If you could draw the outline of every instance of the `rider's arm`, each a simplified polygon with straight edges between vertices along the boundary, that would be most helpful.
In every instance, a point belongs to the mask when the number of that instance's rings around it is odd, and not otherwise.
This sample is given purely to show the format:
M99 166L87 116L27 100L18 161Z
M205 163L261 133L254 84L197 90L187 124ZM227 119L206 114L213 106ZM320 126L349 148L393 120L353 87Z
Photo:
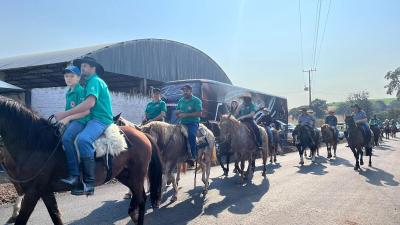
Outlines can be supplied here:
M90 111L88 110L80 113L78 113L68 116L61 120L62 123L67 124L71 121L74 120L80 119L90 114Z
M165 119L165 113L163 110L158 116L151 120L152 121L159 121L163 119L164 117Z
M90 110L95 105L96 101L96 97L92 95L90 95L81 103L77 106L67 111L59 113L56 114L56 119L59 120L63 119L69 116L80 113L83 113Z

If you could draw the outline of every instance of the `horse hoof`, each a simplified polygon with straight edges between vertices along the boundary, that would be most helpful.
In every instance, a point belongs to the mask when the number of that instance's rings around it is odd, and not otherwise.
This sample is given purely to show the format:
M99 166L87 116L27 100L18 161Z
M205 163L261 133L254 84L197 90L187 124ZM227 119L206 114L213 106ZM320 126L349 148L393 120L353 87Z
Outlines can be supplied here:
M364 165L364 162L362 161L361 160L360 165Z
M207 189L204 189L202 192L203 197L205 197L207 195L208 191Z
M154 203L152 203L152 207L154 211L154 209L159 209L160 207L160 202L158 201Z
M275 164L277 161L276 157L274 160Z
M10 217L8 221L7 220L6 224L14 224L16 221L16 217Z
M263 177L266 177L266 173L265 170L262 174Z
M372 167L372 163L369 163L369 167Z

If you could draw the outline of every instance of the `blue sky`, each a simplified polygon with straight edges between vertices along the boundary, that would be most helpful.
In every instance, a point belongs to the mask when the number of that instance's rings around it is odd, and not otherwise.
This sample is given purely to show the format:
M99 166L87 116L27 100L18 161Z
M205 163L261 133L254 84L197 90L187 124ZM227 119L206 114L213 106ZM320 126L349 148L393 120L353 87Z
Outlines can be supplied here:
M0 57L5 57L30 53L59 50L143 38L165 38L189 44L203 51L214 59L230 77L234 84L287 97L291 107L306 104L308 100L307 95L303 90L307 80L302 70L310 68L313 64L312 58L315 35L316 13L318 0L301 0L303 64L301 58L299 0L274 1L260 0L204 0L200 1L181 0L135 1L131 0L105 1L54 1L50 0L20 1L4 0L0 9ZM319 31L317 72L313 76L314 97L335 101L344 100L349 93L368 89L372 98L386 97L383 77L386 72L400 66L399 54L400 50L400 12L400 1L392 0L332 0L330 11L324 35L322 35L330 0L321 0L320 26Z

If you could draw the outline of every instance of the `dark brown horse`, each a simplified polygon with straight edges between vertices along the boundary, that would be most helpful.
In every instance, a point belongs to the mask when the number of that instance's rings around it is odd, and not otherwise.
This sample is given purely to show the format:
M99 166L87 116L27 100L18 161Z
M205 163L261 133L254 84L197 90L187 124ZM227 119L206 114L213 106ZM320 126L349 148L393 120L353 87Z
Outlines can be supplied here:
M54 192L67 191L71 188L60 183L59 179L67 176L65 157L56 128L46 120L41 118L16 101L0 96L0 134L3 139L7 153L15 160L16 169L11 174L11 179L19 184L25 194L20 212L15 223L19 225L26 224L39 199L42 199L54 224L62 224ZM117 179L134 193L128 212L133 221L137 224L144 224L146 194L144 190L144 183L147 175L150 181L150 195L153 207L157 207L160 201L162 177L162 167L157 146L152 139L141 132L131 127L124 126L120 129L125 133L129 145L128 150L113 158L113 164L112 177ZM96 162L96 186L104 183L106 179L106 173L103 160Z
M336 132L330 125L326 124L323 124L321 128L322 137L322 141L325 142L327 149L327 153L328 151L327 157L328 159L332 157L332 147L334 151L334 157L336 157L336 153L338 141L338 139L335 133Z
M369 166L372 166L372 160L371 162L372 152L372 145L373 137L367 144L367 142L364 138L362 131L356 124L352 116L346 116L345 121L345 122L348 127L348 138L347 136L348 145L351 149L353 153L356 160L356 164L355 165L354 170L356 170L360 169L360 165L364 165L363 158L363 148L367 149L366 150L366 155L369 156Z
M0 136L0 163L3 167L4 168L6 173L10 176L13 174L9 174L16 170L16 166L14 161L12 158L5 149L2 142ZM24 195L23 191L21 187L18 183L14 182L11 181L15 188L18 196L17 197L13 206L13 213L6 223L6 224L10 224L14 223L19 213L21 207L21 203Z

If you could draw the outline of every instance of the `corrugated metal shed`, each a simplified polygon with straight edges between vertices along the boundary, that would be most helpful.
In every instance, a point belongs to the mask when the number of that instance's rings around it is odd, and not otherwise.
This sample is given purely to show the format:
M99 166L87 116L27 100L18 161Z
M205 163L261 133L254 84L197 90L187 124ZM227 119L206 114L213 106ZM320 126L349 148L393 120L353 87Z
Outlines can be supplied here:
M64 67L74 59L89 55L97 59L104 67L106 72L105 79L116 82L118 87L125 88L130 85L137 85L141 78L148 80L148 84L186 79L209 79L231 84L230 79L214 60L201 51L188 45L173 41L161 39L141 39L118 43L61 51L20 56L0 59L0 71L6 74L5 82L25 88L60 86L64 85L63 78L61 72Z
M0 80L0 93L13 92L21 92L25 91L23 89L16 86L12 85Z

